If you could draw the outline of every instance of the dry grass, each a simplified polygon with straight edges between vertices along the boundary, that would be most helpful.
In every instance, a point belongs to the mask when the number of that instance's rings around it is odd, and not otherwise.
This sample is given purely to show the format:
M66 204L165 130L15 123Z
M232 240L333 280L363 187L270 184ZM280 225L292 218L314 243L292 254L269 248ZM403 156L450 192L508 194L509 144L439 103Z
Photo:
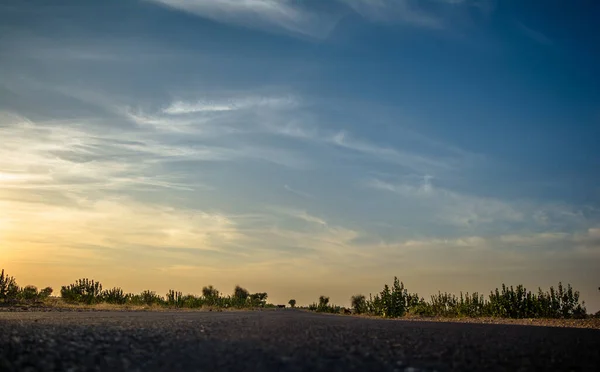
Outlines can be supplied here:
M200 308L188 308L170 307L156 304L150 305L136 305L124 304L126 305L102 303L89 305L85 304L67 302L59 297L50 297L45 300L27 303L22 303L10 305L0 306L0 311L142 311L165 312L169 311L190 312L222 312L245 311L266 311L275 309L263 308L245 308L241 309L233 308L223 308L212 306L204 306Z
M486 324L528 325L529 326L559 327L576 328L600 329L600 318L574 319L533 318L531 319L519 319L484 317L475 318L465 317L425 317L408 315L400 318L382 318L377 316L363 315L355 315L351 316L375 319L386 319L392 321L406 321L429 322L465 323Z

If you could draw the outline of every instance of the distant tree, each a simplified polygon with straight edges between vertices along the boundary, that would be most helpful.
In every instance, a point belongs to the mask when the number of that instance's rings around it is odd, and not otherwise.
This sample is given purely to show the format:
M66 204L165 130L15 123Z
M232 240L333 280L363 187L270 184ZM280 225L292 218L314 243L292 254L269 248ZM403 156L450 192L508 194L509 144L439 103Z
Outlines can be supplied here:
M14 277L9 276L5 274L3 268L0 275L0 300L4 300L4 301L17 299L16 298L19 292L19 288Z
M355 313L360 314L365 312L367 303L366 302L365 296L361 294L358 294L351 297L351 305L355 312Z
M288 303L292 308L294 308L296 304L296 300L294 299L290 299Z
M329 297L323 295L319 297L319 302L317 311L326 311L328 308L329 301Z
M211 285L203 287L202 292L204 298L209 305L214 305L217 301L219 297L219 291Z
M249 299L250 297L250 305L254 307L264 307L266 304L266 300L268 296L267 293L253 293L255 294L250 294Z
M21 289L20 297L25 300L34 300L38 298L38 290L36 286L30 285L28 285Z
M44 299L49 297L53 292L53 290L51 287L47 287L43 289L39 292L39 294L40 298Z
M234 288L233 298L234 304L237 306L244 306L246 303L250 295L249 294L248 290L244 289L238 285Z

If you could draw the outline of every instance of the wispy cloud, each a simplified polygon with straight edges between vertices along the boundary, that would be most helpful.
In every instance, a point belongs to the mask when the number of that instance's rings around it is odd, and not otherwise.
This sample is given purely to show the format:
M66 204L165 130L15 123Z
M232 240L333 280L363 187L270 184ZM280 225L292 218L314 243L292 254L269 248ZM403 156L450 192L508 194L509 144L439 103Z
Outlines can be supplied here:
M389 182L376 177L365 181L368 187L386 192L394 193L404 200L409 200L421 209L421 213L425 214L431 223L439 223L457 228L464 228L481 233L486 225L496 231L501 231L505 228L511 231L528 229L539 232L543 231L557 233L593 226L598 217L592 213L587 216L581 207L558 203L527 200L509 200L486 196L480 196L451 190L435 185L435 178L416 175L412 177L405 177L398 182Z
M161 4L186 11L204 17L235 24L265 29L281 29L288 32L301 34L309 36L322 36L330 31L336 21L335 17L311 12L294 2L287 0L222 0L218 1L208 0L151 0Z
M437 159L431 156L405 152L391 148L359 140L352 138L346 131L341 131L328 138L328 141L340 147L355 151L372 156L384 161L396 163L411 169L418 171L422 173L426 173L428 169L443 169L448 170L454 168L451 158L441 159Z
M400 23L427 29L442 29L447 26L442 14L430 10L443 5L462 6L482 6L489 0L427 0L429 7L420 7L418 2L407 0L335 0L330 3L328 12L319 11L315 8L311 8L309 4L287 0L225 0L219 1L205 0L151 0L157 3L219 21L262 29L281 30L295 34L321 38L328 35L342 17L347 14L349 9L372 21Z
M293 97L265 97L261 96L255 97L251 96L237 99L231 99L224 101L200 101L196 102L176 101L163 110L163 113L174 115L207 112L213 112L232 111L248 109L259 109L263 108L278 109L292 108L298 105L297 100Z
M248 94L227 99L209 99L197 101L175 101L170 103L163 109L147 112L127 108L121 111L128 119L141 126L149 126L159 131L174 132L204 138L232 135L242 135L253 136L266 134L287 137L297 140L335 149L354 152L377 161L397 164L422 174L433 174L443 171L455 170L461 166L470 164L477 156L460 149L425 137L413 132L409 133L414 143L424 143L423 151L404 151L355 137L349 130L332 131L324 128L319 117L305 116L302 98L292 94L283 94L279 97ZM434 156L428 151L424 151L430 148L444 151L445 156ZM283 156L268 158L274 162L287 158ZM300 167L302 162L296 162Z
M411 183L404 183L394 184L377 179L368 180L368 186L377 189L395 193L403 197L416 200L421 206L426 208L433 218L443 223L463 227L475 227L484 224L498 223L507 221L512 222L522 221L525 217L522 211L509 203L494 199L462 194L434 186L431 182L431 177L425 175L417 184Z
M541 32L533 29L527 26L521 22L517 22L518 27L526 36L540 44L548 46L552 46L554 44L553 40Z
M369 19L388 22L401 22L420 27L435 29L440 29L444 27L443 19L421 10L408 0L379 0L375 1L363 0L340 0L344 3L348 5L358 13Z
M304 198L310 199L314 198L311 194L298 190L286 184L285 186L284 184L284 189L296 195L300 196Z
M328 223L323 219L316 216L310 214L303 210L299 210L295 209L276 206L268 207L269 210L279 214L301 220L307 222L322 226L328 226Z

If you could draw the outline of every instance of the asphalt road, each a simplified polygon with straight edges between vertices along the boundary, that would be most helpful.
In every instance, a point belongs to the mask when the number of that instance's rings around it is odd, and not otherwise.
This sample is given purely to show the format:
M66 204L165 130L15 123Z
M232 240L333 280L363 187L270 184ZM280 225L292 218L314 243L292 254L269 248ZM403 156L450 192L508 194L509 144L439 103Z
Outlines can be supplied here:
M315 314L292 310L255 312L45 312L0 313L0 371L289 371L529 371L600 371L600 330L485 324L466 324L367 319L353 317Z

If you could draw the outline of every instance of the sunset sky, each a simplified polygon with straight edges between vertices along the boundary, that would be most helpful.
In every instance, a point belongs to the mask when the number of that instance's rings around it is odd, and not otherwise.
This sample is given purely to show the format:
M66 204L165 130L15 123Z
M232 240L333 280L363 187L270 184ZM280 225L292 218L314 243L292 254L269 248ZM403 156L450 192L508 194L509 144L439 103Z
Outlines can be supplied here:
M580 291L589 311L600 311L600 31L600 2L457 0L84 0L56 1L0 1L0 265L21 284L59 287L86 276L133 293L149 288L163 295L170 288L197 294L208 283L229 294L238 283L252 292L267 291L271 302L308 304L327 294L335 304L348 305L350 295L376 293L397 275L411 291L426 297L439 291L487 293L496 286L523 284L531 290L569 282Z

